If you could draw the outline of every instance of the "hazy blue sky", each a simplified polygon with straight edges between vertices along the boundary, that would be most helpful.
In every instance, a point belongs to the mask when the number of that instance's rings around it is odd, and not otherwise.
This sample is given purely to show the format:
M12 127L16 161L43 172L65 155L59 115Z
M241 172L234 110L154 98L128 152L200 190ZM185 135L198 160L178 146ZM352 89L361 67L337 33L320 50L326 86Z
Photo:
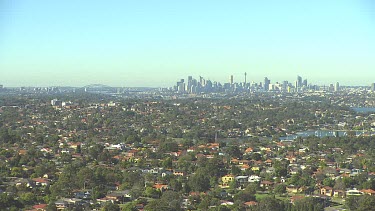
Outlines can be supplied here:
M295 81L298 74L312 83L325 84L338 82L348 85L368 85L375 81L375 0L315 0L311 1L291 0L166 0L107 0L103 1L85 0L0 0L0 84L7 86L38 86L61 85L81 86L94 83L100 83L115 86L171 86L179 79L191 75L196 78L200 75L208 79L227 82L230 75L234 75L234 80L238 82L243 81L243 73L247 72L249 81L262 81L265 76L271 79L271 83L284 80Z

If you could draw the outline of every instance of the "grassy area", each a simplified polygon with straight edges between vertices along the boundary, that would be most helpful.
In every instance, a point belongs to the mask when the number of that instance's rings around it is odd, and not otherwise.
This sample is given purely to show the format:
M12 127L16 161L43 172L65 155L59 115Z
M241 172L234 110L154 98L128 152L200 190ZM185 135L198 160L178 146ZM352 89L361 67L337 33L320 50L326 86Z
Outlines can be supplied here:
M279 194L273 195L275 194L261 193L257 193L256 195L255 193L256 200L259 200L268 196L275 196L275 198L285 201L285 200L289 200L290 198L291 197L286 195L282 196L278 195Z
M263 194L257 193L256 195L255 193L256 200L259 201L259 200L268 196L270 196L270 194Z

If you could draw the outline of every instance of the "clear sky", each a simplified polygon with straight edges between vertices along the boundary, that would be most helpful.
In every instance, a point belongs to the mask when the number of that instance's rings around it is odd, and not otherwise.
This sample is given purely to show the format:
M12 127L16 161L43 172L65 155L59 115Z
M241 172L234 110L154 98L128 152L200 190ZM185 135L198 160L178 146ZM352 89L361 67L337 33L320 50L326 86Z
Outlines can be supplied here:
M0 0L0 84L7 86L83 86L88 84L99 83L114 86L135 86L168 87L174 85L177 80L191 75L196 78L200 75L208 79L226 83L230 75L234 75L234 81L239 82L243 81L243 73L247 72L248 81L261 81L267 76L273 82L285 80L295 81L298 74L307 79L309 83L326 84L338 82L343 85L368 85L375 81L375 0L315 0L311 1L293 0L144 0L107 0L103 1L89 0Z

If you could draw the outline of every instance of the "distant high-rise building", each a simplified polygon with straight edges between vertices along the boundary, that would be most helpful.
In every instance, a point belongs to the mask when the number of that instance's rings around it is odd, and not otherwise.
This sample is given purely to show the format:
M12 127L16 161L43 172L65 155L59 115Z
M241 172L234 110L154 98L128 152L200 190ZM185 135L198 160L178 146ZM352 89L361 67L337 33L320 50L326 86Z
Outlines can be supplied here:
M232 85L234 83L234 79L232 74L230 77L230 84Z
M335 88L333 84L330 84L329 87L329 91L331 92L335 90Z
M300 90L302 87L302 77L301 76L297 76L296 87L297 90Z
M307 79L306 79L304 80L303 81L302 86L307 87L308 86L307 83Z
M283 91L287 91L288 85L289 84L288 81L283 81L282 88Z
M336 82L334 89L335 92L338 92L340 89L339 82Z
M224 88L225 90L229 90L231 86L231 84L229 83L224 83Z
M193 79L192 76L188 76L187 90L186 88L187 92L191 93L191 88L193 84L191 83L193 83Z
M270 81L266 76L264 79L264 90L267 91L269 90Z
M244 73L245 79L244 83L245 85L246 86L247 79L246 76L247 78L247 73L246 72Z
M209 80L207 80L205 88L207 92L211 92L212 90L212 86L213 86L211 81Z
M375 83L372 83L371 86L371 91L375 92Z
M179 82L177 86L177 91L180 93L184 93L185 91L185 83L183 82Z
M185 91L185 86L184 79L182 79L178 82L177 83L176 85L178 93L184 93Z

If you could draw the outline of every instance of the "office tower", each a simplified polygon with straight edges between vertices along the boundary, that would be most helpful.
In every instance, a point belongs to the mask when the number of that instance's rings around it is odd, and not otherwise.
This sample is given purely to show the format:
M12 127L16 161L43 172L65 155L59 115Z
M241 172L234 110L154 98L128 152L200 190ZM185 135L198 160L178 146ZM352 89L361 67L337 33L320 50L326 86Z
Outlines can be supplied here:
M207 92L211 92L212 90L212 86L213 86L211 81L209 80L207 80L205 88Z
M244 82L246 87L247 77L246 79L247 74L246 71L244 74L245 78L245 81Z
M302 77L301 76L297 76L296 87L297 90L299 91L302 87Z
M188 76L187 90L186 88L187 92L191 93L191 88L193 80L192 76Z
M269 87L270 81L266 76L264 79L264 90L267 91L269 90Z
M335 88L333 84L330 84L328 89L329 89L330 92L334 91L334 87Z
M194 86L198 86L198 81L195 79L192 80L192 85Z
M302 77L301 76L297 76L297 82L300 87L302 84Z
M231 75L230 78L230 84L232 85L234 82L233 75Z
M302 86L307 87L308 86L307 83L307 79L306 79L304 80L303 81Z
M224 88L225 90L229 90L231 86L231 84L229 83L224 83Z
M334 89L335 92L338 92L340 88L339 86L339 82L336 82Z
M218 85L218 84L215 80L213 83L213 88L216 92L217 91Z
M182 79L178 82L177 82L176 86L178 93L184 93L185 91L185 86L184 79Z
M184 93L185 91L185 83L183 82L178 82L177 85L177 89L178 93Z
M289 84L288 81L283 81L282 88L283 91L287 91L288 85Z
M371 86L371 91L375 92L375 83L372 83Z

